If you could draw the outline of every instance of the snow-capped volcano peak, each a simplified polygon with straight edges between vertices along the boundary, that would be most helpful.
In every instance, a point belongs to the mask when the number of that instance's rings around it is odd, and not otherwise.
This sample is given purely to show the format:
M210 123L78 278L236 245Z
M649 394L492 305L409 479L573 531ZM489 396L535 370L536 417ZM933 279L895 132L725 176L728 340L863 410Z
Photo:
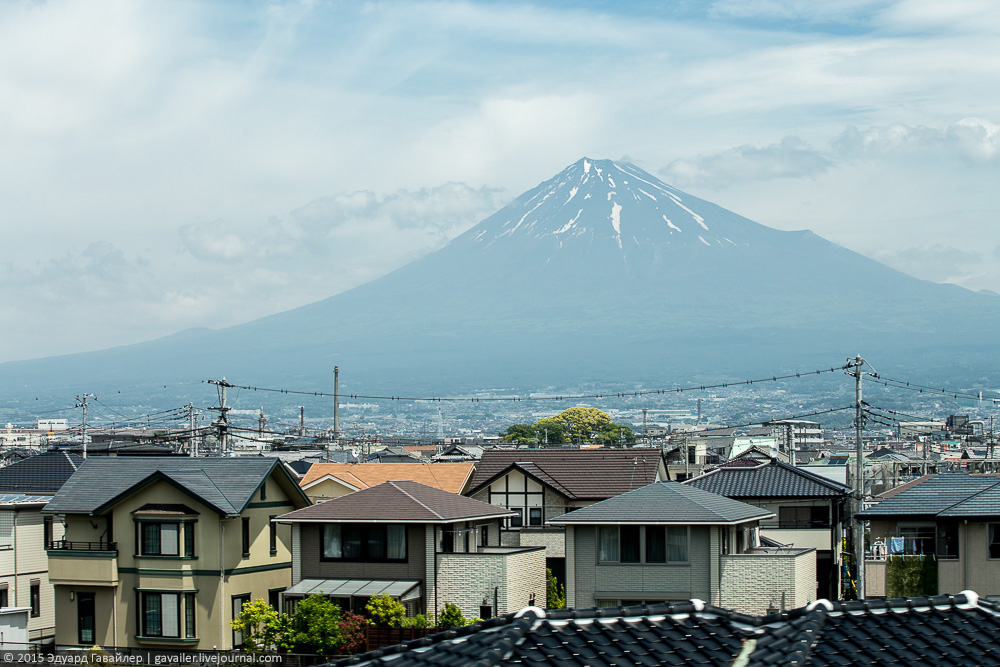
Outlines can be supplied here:
M467 233L466 238L484 249L513 240L555 241L558 248L583 243L614 248L627 257L636 251L656 254L665 246L716 248L731 247L748 243L752 228L760 229L759 225L678 190L631 164L585 157L568 167L551 179L526 193Z

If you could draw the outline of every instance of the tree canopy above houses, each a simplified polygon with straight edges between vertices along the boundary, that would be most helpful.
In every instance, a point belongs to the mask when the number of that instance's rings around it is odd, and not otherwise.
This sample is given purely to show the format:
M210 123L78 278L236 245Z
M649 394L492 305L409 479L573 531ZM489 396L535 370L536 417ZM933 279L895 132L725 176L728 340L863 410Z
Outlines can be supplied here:
M506 441L521 444L539 444L598 443L632 445L635 441L635 437L630 427L615 423L608 414L598 408L571 407L556 415L540 419L533 424L513 424L505 432L500 434Z

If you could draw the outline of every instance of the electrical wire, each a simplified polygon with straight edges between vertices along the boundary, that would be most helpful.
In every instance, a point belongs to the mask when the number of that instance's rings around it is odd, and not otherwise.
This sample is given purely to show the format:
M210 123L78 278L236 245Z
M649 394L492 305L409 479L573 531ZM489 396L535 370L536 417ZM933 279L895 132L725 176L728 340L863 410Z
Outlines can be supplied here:
M843 370L846 366L838 367L756 379L669 389L641 390L629 392L611 392L595 394L589 394L545 396L467 397L430 397L384 396L341 393L340 398L347 399L381 400L413 402L505 402L554 401L637 397L651 395L658 395L743 386L796 378L800 378ZM258 391L295 395L308 395L318 397L335 397L333 393L262 387L247 385L237 385L226 382L227 387L257 392Z

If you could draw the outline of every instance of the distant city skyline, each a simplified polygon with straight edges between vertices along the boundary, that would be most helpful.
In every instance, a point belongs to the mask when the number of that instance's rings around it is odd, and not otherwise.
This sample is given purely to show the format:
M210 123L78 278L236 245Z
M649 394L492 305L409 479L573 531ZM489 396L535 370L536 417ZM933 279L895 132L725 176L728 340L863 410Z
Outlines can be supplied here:
M0 338L0 362L77 352L148 340L191 327L220 328L319 300L382 275L448 242L513 198L584 156L631 161L676 187L773 228L805 229L923 279L1000 292L1000 110L999 11L991 1L851 0L821 3L788 0L655 3L344 2L55 2L0 5L1 230L0 300L9 319Z

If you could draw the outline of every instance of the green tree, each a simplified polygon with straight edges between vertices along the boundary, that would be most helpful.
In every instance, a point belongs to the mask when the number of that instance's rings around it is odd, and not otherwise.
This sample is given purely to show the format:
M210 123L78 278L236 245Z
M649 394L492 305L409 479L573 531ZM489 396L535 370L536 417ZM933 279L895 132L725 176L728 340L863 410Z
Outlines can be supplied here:
M547 609L561 609L565 607L565 586L559 582L550 568L546 568L547 586L546 585Z
M327 656L339 654L344 644L340 632L344 618L340 608L323 595L311 595L299 602L289 625L287 637L285 643L288 649L298 653L309 653Z
M279 640L280 624L280 614L266 601L260 598L251 602L244 602L241 614L231 622L233 630L243 634L244 650L252 652L260 652L273 645L277 645Z
M445 629L465 626L468 623L464 617L459 607L453 603L449 602L445 602L444 607L438 617L438 627Z
M532 444L538 442L537 435L534 426L526 424L515 424L508 427L506 432L499 434L505 442L511 442L521 444Z
M567 442L594 443L599 442L614 444L622 443L631 445L635 443L635 437L631 429L627 426L617 424L604 412L596 408L572 407L552 417L542 418L530 427L539 433L547 432L549 444L559 444Z
M537 421L532 427L538 434L539 442L545 444L556 445L569 442L569 438L567 437L565 425L551 416Z
M405 608L403 604L396 599L387 594L381 594L370 598L366 606L366 610L368 613L369 624L384 627L402 627L405 614Z

